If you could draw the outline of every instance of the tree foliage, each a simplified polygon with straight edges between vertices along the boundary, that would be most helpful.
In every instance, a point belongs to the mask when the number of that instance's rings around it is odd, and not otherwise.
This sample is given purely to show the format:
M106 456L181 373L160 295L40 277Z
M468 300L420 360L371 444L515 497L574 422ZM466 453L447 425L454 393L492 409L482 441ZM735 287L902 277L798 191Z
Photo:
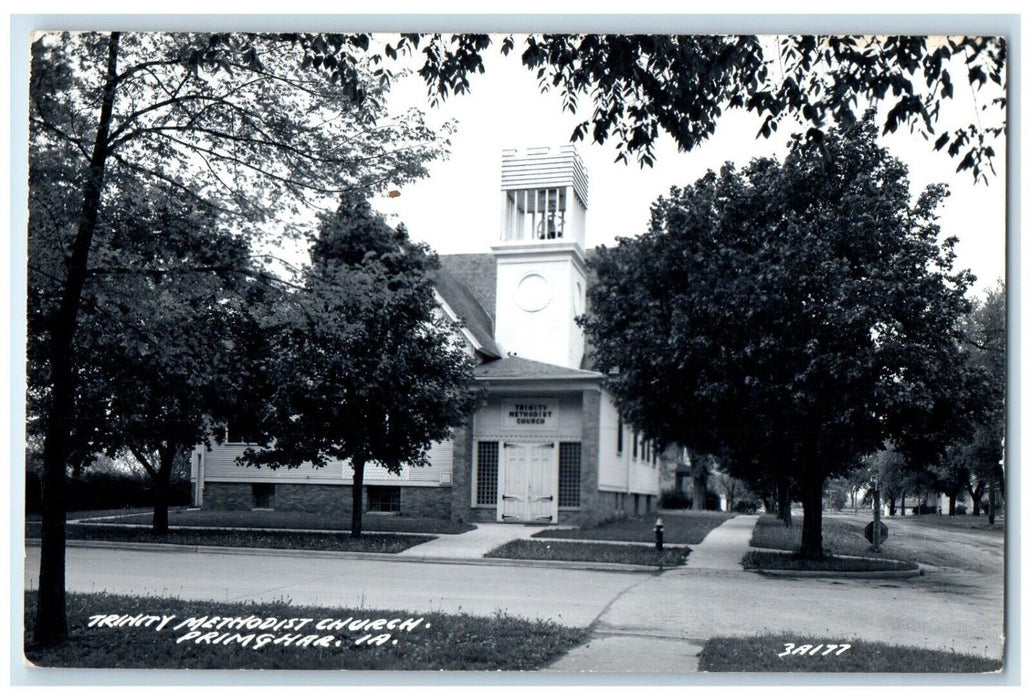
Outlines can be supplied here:
M619 161L635 157L642 166L654 163L654 146L661 132L670 135L681 150L690 151L711 136L724 113L737 109L749 111L758 117L757 136L769 137L785 124L793 129L801 125L810 141L819 142L834 123L854 123L867 107L880 107L880 131L887 133L908 128L957 160L957 171L969 170L977 180L994 172L995 141L1005 132L1006 42L1000 37L858 36L791 35L774 37L719 35L534 34L524 36L475 34L439 35L410 34L381 50L388 59L418 50L423 63L419 71L435 100L471 91L470 76L484 72L483 55L495 45L503 55L518 52L523 66L535 73L542 91L558 90L566 110L575 114L582 101L590 104L590 117L576 123L570 137L575 141L589 137L599 144L614 139ZM956 97L957 88L962 99L974 98L975 122L958 126L942 119L945 105ZM336 58L330 47L322 47L323 60Z
M1006 420L1006 306L1004 285L1000 283L988 292L985 297L976 301L963 326L965 356L972 372L980 380L975 392L979 399L976 411L967 415L969 423L966 430L947 439L948 446L940 462L935 465L935 472L951 502L957 495L966 493L972 498L975 515L980 513L980 501L986 489L1003 488L1005 482L1002 465Z
M684 188L675 188L653 206L650 231L636 239L623 239L615 249L601 249L594 262L598 280L589 292L591 304L583 325L596 347L599 369L613 373L611 384L626 419L662 442L678 442L715 455L730 472L753 483L771 475L787 475L801 487L804 508L803 555L821 556L820 494L826 477L845 473L891 439L912 464L932 459L930 436L959 428L971 384L961 359L959 319L968 307L969 272L953 270L953 238L940 239L934 211L946 191L932 185L911 204L905 166L876 144L875 126L866 121L830 132L820 147L796 137L785 162L757 159L740 172L730 164Z

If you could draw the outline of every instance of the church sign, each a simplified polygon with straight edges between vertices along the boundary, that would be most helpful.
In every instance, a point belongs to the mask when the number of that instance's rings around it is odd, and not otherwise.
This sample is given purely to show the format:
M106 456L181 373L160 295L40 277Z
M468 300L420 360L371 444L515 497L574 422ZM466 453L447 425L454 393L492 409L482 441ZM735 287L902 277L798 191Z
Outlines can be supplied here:
M558 424L558 403L556 399L518 398L502 400L503 428L510 430L522 430L537 431L555 429Z

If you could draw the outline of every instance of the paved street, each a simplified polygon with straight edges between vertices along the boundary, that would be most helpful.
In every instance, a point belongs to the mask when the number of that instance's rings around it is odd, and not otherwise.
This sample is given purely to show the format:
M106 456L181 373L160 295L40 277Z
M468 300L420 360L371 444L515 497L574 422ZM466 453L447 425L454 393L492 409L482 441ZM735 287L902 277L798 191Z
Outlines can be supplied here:
M589 643L556 662L554 670L616 672L687 672L695 670L700 645L711 636L790 632L802 643L817 636L849 640L856 638L998 657L1002 654L1003 597L1001 537L986 532L944 532L909 523L893 526L894 542L925 552L935 566L922 577L903 579L791 578L763 576L741 570L739 564L756 518L740 515L713 531L694 551L691 566L662 573L581 570L549 567L377 560L302 554L295 555L174 551L138 551L74 546L68 549L68 590L177 596L197 600L289 600L295 603L489 614L499 611L525 617L551 619L573 626L593 626ZM34 587L38 568L38 546L29 547L25 570L26 587Z
M448 564L325 557L206 553L179 551L139 551L72 546L67 549L67 587L70 591L124 593L221 601L258 601L289 600L299 605L331 605L423 611L465 612L485 616L500 610L530 619L549 618L571 626L588 626L617 595L651 577L651 573L601 572L556 568L494 566L454 563ZM37 587L39 546L28 547L25 569L26 588Z

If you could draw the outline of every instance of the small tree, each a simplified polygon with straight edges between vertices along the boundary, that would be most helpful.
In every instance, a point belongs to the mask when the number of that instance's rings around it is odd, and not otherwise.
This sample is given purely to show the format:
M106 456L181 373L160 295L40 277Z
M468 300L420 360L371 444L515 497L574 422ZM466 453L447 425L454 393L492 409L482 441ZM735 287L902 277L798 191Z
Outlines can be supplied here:
M472 360L436 304L429 274L437 260L423 245L411 244L403 227L391 230L363 199L345 198L336 214L325 218L303 288L289 295L273 317L263 380L272 383L268 390L256 394L270 397L254 414L251 433L258 435L259 448L249 448L241 459L252 466L295 467L307 461L319 468L332 459L349 461L353 471L352 536L362 535L362 495L365 465L373 461L398 474L405 465L423 465L431 442L449 437L452 428L468 419L481 395L473 386Z

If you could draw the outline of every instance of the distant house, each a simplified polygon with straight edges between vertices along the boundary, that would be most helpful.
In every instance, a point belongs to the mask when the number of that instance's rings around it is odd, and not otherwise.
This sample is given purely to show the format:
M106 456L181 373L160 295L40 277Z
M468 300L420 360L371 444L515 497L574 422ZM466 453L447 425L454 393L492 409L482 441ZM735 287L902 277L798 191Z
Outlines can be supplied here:
M452 439L432 446L429 467L406 467L399 476L371 463L365 473L365 509L473 522L592 523L623 514L644 514L656 510L659 491L659 454L632 426L624 425L600 373L590 370L583 332L573 320L585 310L587 278L585 244L588 176L573 146L504 151L502 158L502 227L491 254L444 255L434 281L440 310L459 324L468 352L479 362L474 376L488 388L488 401L465 425L455 426ZM231 442L193 453L194 504L205 508L290 510L349 513L351 501L351 467L340 461L323 468L260 470L235 464L245 444Z

